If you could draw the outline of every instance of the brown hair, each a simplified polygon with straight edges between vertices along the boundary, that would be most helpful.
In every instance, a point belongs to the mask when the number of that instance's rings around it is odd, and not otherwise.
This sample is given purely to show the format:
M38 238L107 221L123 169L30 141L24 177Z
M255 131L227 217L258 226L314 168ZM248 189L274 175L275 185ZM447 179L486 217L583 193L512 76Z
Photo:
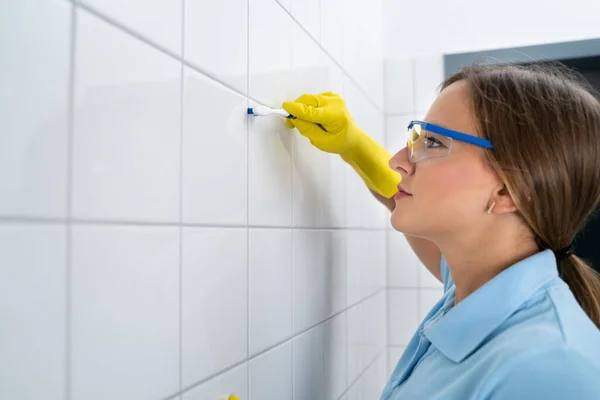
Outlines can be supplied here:
M470 86L472 107L479 123L479 134L493 143L494 150L485 150L486 159L502 180L516 205L519 215L533 233L540 249L551 249L555 251L568 247L600 202L600 102L591 94L593 90L582 77L557 64L547 64L542 66L490 65L465 67L441 83L441 91L458 80L465 80ZM574 255L568 255L557 263L563 279L569 286L580 305L594 323L600 328L600 276L585 261Z

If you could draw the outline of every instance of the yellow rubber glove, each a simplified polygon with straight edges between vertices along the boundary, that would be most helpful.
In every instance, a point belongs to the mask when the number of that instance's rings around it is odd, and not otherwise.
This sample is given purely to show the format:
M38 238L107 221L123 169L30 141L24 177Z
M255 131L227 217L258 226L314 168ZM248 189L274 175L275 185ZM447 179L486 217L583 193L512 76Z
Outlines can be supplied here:
M320 94L304 94L294 101L287 101L283 103L283 108L297 119L287 119L286 123L290 128L294 127L316 147L326 152L338 154L358 173L366 184L368 188L387 198L391 197L398 191L397 186L401 179L400 175L389 167L388 163L392 155L383 147L366 134L356 125L343 100L340 96L332 92L327 92Z

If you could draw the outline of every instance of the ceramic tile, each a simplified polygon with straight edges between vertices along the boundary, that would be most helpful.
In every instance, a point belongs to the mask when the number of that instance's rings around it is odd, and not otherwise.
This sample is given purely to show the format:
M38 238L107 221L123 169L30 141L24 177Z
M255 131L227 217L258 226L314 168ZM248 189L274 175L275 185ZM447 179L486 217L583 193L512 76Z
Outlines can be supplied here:
M321 0L321 43L323 47L332 57L334 59L341 63L342 59L343 21L344 16L340 9L343 5L342 0Z
M323 370L324 366L323 359L323 326L319 325L314 328L294 338L293 345L293 400L323 400L324 391Z
M387 374L388 378L391 376L401 357L406 347L404 346L389 346L388 349L388 367Z
M290 10L292 14L297 20L300 25L318 42L321 36L321 0L291 0L291 6Z
M250 97L271 107L279 108L282 102L291 98L290 92L292 65L292 46L290 46L292 21L288 14L273 0L250 0L249 29L249 93Z
M71 306L72 344L72 398L87 400L117 398L126 392L129 399L147 399L151 397L165 397L179 389L179 230L174 227L129 226L123 227L86 225L73 227L72 236Z
M390 114L409 113L414 113L415 109L415 87L414 73L415 63L414 58L408 58L406 59L386 59L384 63L385 99L385 112Z
M356 380L363 371L366 365L365 336L365 328L366 320L364 302L356 305L346 310L347 333L347 360L346 379L348 385Z
M247 100L241 96L198 73L186 67L185 74L183 132L183 172L182 193L183 221L190 223L223 224L234 224L241 225L247 222L247 203L248 199L247 180Z
M292 232L289 228L285 230L275 229L251 229L249 233L249 332L250 355L275 344L292 335L292 292Z
M324 373L323 377L324 385L324 400L337 400L346 388L347 364L347 326L346 313L344 312L328 320L323 324L324 346Z
M404 234L394 231L389 231L387 244L388 250L388 285L392 287L406 287L415 288L419 286L419 272L420 264L416 255L410 246Z
M391 154L395 154L400 151L406 146L408 138L408 126L411 121L416 120L422 120L415 115L408 115L406 116L395 116L386 118L386 135L385 146Z
M42 399L55 400L64 399L66 395L65 380L65 316L66 230L63 225L10 224L0 224L0 318L3 322L0 345L0 399Z
M214 1L209 4L203 0L185 0L185 48L185 58L196 66L217 79L226 83L243 93L247 91L247 34L248 0Z
M248 364L244 363L192 389L181 396L181 400L220 400L227 399L229 396L234 395L243 400L248 398Z
M181 54L182 22L182 1L154 0L132 0L125 2L114 0L80 0L80 2L87 5L123 25L143 37L176 54Z
M250 361L250 400L275 400L292 399L292 341L288 341Z
M388 343L392 345L402 346L406 346L416 331L422 318L419 314L419 291L412 289L390 289L388 292L388 311L387 315L388 323Z
M26 0L4 4L0 16L0 37L12 39L0 41L0 52L3 60L0 64L0 137L0 215L62 217L66 216L68 94L70 46L70 24L71 14L70 5L65 1Z
M443 289L443 283L439 280L429 271L425 265L420 262L417 262L417 266L418 270L420 287L422 288L426 288Z
M444 293L442 288L435 289L419 289L419 313L418 317L420 322L439 301L442 297Z
M77 30L73 156L73 212L75 217L120 220L179 221L180 124L181 64L170 57L109 25L84 11L77 13Z
M249 117L249 179L248 183L249 213L249 224L254 225L285 226L289 227L292 223L292 137L295 133L286 127L284 122L281 118L273 117ZM250 107L256 104L251 102Z
M437 89L444 79L444 64L442 55L437 55L433 56L420 56L415 59L415 111L426 113L437 95Z
M207 377L244 359L247 355L247 318L247 263L247 229L229 228L183 228L182 311L182 348L183 386L187 386Z
M299 332L323 320L334 313L343 309L345 297L345 238L341 231L317 230L308 230L296 229L294 233L294 326L295 332Z

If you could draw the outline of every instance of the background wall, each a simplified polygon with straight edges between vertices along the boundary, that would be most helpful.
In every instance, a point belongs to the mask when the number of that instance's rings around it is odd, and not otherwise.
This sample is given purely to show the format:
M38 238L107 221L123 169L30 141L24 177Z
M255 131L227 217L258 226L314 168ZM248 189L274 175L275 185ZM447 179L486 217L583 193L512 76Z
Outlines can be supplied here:
M509 0L489 4L474 0L462 0L450 2L437 0L411 1L384 0L384 45L386 57L407 58L419 55L429 55L441 53L451 53L577 40L600 37L600 25L597 20L600 13L600 2L593 0L574 0L567 2L563 0L531 1Z
M0 0L0 321L0 397L4 399L159 399L207 400L234 393L242 399L377 399L386 379L386 318L387 212L373 200L361 181L339 158L319 152L277 118L246 118L246 106L257 104L276 106L305 92L335 90L344 96L358 123L381 143L385 138L381 20L381 2L329 0L130 1ZM394 296L407 296L406 301L426 303L413 280L409 289L393 290Z

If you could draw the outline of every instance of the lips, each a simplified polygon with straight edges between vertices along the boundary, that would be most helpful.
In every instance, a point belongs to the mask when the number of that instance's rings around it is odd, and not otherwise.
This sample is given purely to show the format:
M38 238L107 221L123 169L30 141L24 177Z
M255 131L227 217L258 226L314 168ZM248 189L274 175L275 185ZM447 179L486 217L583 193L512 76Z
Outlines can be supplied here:
M399 184L397 187L399 192L401 192L408 195L412 196L412 193L411 193L405 189Z

